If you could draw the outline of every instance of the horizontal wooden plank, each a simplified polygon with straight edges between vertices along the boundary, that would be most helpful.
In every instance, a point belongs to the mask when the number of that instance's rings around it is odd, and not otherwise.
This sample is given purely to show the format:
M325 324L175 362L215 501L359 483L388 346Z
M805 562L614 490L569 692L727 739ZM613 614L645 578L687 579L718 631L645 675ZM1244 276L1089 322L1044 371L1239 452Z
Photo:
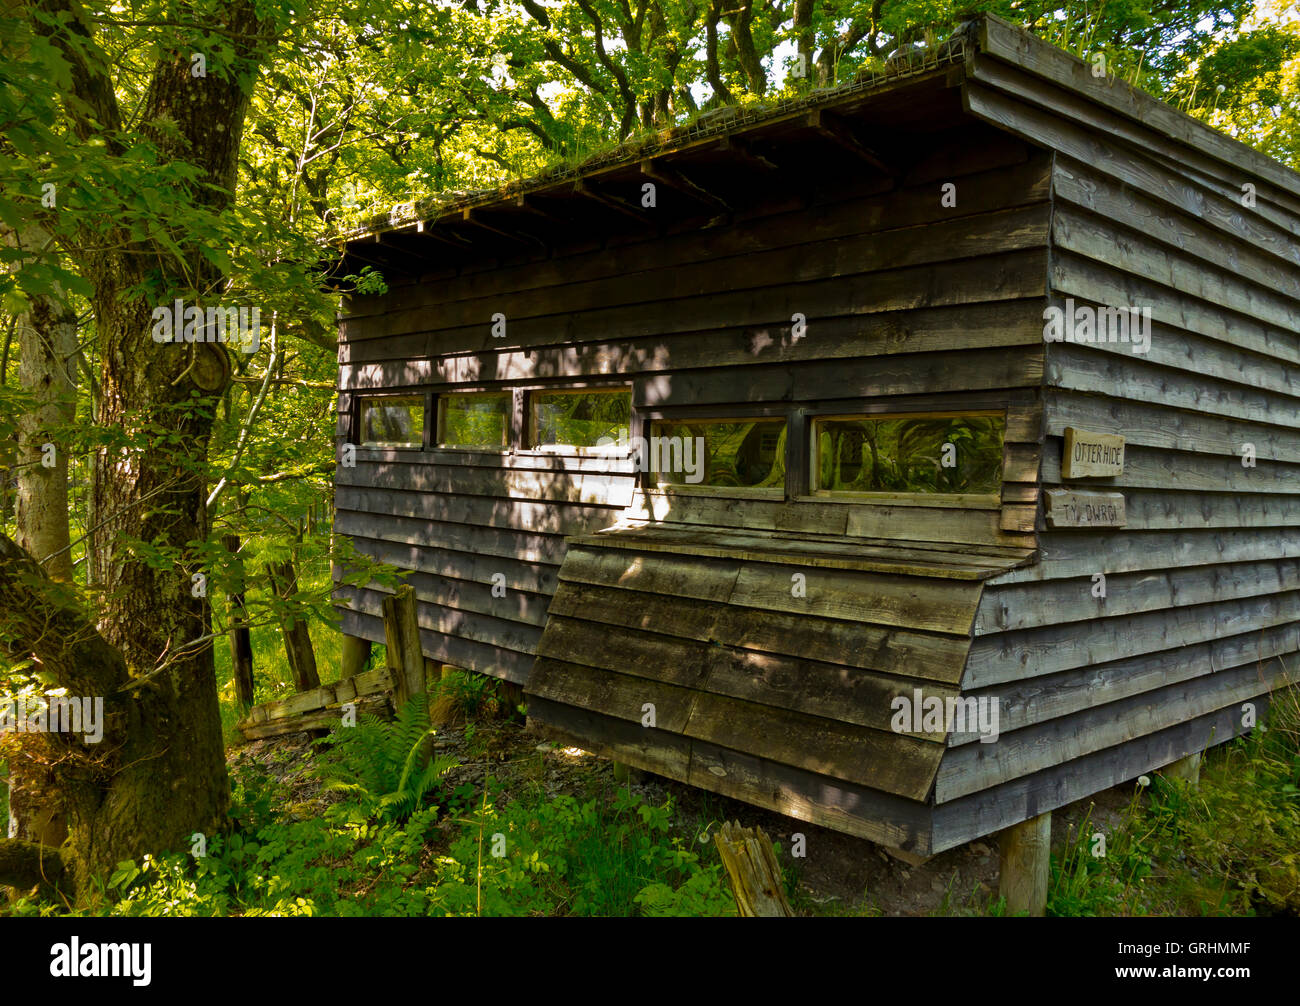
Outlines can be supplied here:
M248 720L237 723L236 728L245 741L261 740L300 732L329 730L340 727L344 713L342 706L332 706L295 715L255 722ZM386 697L369 696L356 700L354 712L358 715L367 713L385 718L392 717L391 701Z
M1041 341L1041 308L1035 298L817 319L814 339L794 336L789 319L724 326L675 334L655 334L637 339L601 340L568 345L449 354L443 345L412 348L400 339L367 340L340 354L339 387L361 390L409 387L458 388L496 387L523 382L536 386L597 377L613 378L686 369L868 357L1006 346L1032 346Z
M1045 400L1047 432L1054 437L1062 436L1065 426L1080 425L1095 429L1102 428L1123 434L1129 444L1148 447L1211 455L1233 455L1240 459L1243 444L1252 443L1258 458L1300 464L1300 430L1295 426L1264 425L1172 408L1159 404L1095 395L1086 395L1064 389L1048 389ZM1300 405L1297 401L1297 425L1300 425Z
M1227 741L1243 732L1240 708L1235 706L1063 763L1019 779L938 806L933 812L933 852L940 852L1064 806L1171 763L1190 754ZM1268 708L1267 695L1253 700L1262 713Z
M738 700L731 697L539 657L534 667L528 690L531 695L644 725L652 711L657 729L698 739L777 762L920 801L928 794L944 747L890 731L881 731Z
M532 653L523 653L452 635L448 635L421 628L422 651L427 658L521 684L526 681L534 659ZM379 643L384 643L384 629L382 616L354 610L338 609L344 633Z
M549 594L527 590L507 578L512 570L501 569L489 574L489 579L483 582L415 571L404 572L403 580L414 588L419 603L460 611L481 613L515 622L538 626L545 624ZM361 585L365 589L383 592L385 588L377 580ZM504 579L497 583L490 578L497 573ZM339 584L341 577L335 572L335 583Z
M965 691L998 683L1039 676L1159 650L1169 650L1247 631L1256 631L1300 619L1300 591L1282 593L1105 618L1082 626L1070 624L979 637L972 643L962 685Z
M940 207L932 184L888 185L881 191L853 196L841 190L794 195L782 206L779 199L769 199L757 214L738 213L737 226L688 230L647 241L597 248L585 253L558 255L552 259L464 274L449 282L394 284L388 297L355 298L345 307L343 338L351 339L367 330L364 320L386 310L421 307L430 310L459 302L478 301L481 307L513 313L510 297L546 287L565 293L567 285L603 280L625 280L635 284L643 271L676 268L746 256L775 248L808 246L853 235L877 233L886 228L908 227L1044 202L1049 192L1050 160L1040 152L1023 150L1019 164L975 165L976 147L947 156L945 179L960 179L964 195L958 207ZM990 149L999 138L990 131L978 146Z
M1200 215L1235 239L1244 239L1254 246L1293 264L1300 264L1300 251L1288 230L1258 214L1242 215L1239 197L1233 199L1192 183L1183 173L1175 173L1156 160L1127 147L1120 157L1112 141L1094 131L1082 128L1050 112L1035 108L969 78L963 87L963 101L971 114L1041 146L1067 154L1071 159L1088 164L1118 180L1186 212Z
M1110 574L1105 577L1105 597L1092 596L1099 587L1093 576L985 587L972 630L976 636L1136 613L1300 589L1300 559L1280 559L1255 562Z
M781 275L766 277L758 288L566 313L563 301L557 301L554 315L511 320L502 339L492 337L491 311L476 324L441 328L415 337L406 349L412 359L450 351L469 352L561 345L607 339L612 332L626 339L704 331L738 325L788 325L794 312L803 313L811 322L806 338L816 338L815 320L958 304L1016 300L1046 295L1047 255L1044 241L1029 248L935 264L918 265L788 284ZM428 325L428 312L421 310L413 324ZM364 378L365 365L357 372Z
M868 368L851 368L829 361L746 367L742 383L732 367L684 371L642 376L634 383L634 406L647 409L665 408L680 405L735 405L745 403L823 400L827 399L1037 387L1044 373L1045 346L977 349L940 353L906 354L879 358Z
M1250 664L1177 683L1149 692L1002 735L986 750L978 743L949 751L935 779L935 802L940 804L1145 735L1149 735L1228 706L1239 704L1264 691L1300 680L1300 667L1288 672L1280 660L1261 666Z
M1010 91L1014 90L1022 100L1035 101L1048 108L1059 108L1067 101L1071 114L1090 117L1081 120L1117 139L1149 149L1155 147L1178 163L1188 163L1230 179L1238 171L1245 171L1278 190L1279 197L1288 194L1292 203L1300 196L1300 178L1278 162L1127 83L1113 79L1097 80L1091 64L1057 47L1032 39L1001 18L986 18L981 21L979 47L974 69L975 77Z
M1294 328L1258 321L1242 313L1222 308L1197 296L1120 269L1105 259L1093 259L1075 253L1066 245L1053 247L1050 281L1051 293L1058 298L1073 297L1076 301L1105 306L1129 306L1149 310L1152 332L1150 354L1155 362L1167 362L1190 369L1197 361L1184 355L1183 333L1200 336L1231 350L1229 357L1235 360L1242 351L1293 365L1300 361ZM1134 356L1130 346L1120 344L1110 347Z
M970 698L990 694L999 701L1001 731L1009 732L1203 675L1281 657L1289 659L1300 649L1300 624L1292 622L1261 630L1216 639L1170 651L1160 651L1023 681L1013 681L966 693ZM947 736L950 747L978 741L978 732L954 732Z
M528 655L533 655L541 632L540 627L474 612L453 609L421 601L417 606L418 621L421 628L445 635L459 637ZM345 607L349 601L353 609L382 619L382 598L389 596L386 592L338 585L331 594L337 607Z
M979 598L979 587L944 579L766 563L757 563L670 553L641 553L597 548L593 544L571 546L559 575L564 580L723 603L749 608L967 635Z
M433 448L420 450L376 448L356 446L355 458L358 462L419 465L432 465L451 468L608 474L633 474L635 465L630 454L603 450L574 453L583 449L569 447L487 452L446 448Z
M1300 298L1300 273L1273 256L1256 251L1249 243L1236 240L1201 217L1179 212L1139 190L1119 183L1101 172L1065 156L1057 156L1053 178L1054 195L1057 201L1077 205L1103 217L1135 228L1168 246L1185 250L1208 264L1243 277L1293 298Z
M1300 303L1261 285L1242 279L1237 272L1222 269L1193 256L1170 249L1136 231L1062 203L1057 206L1052 222L1053 245L1159 285L1177 290L1191 298L1205 303L1202 311L1223 310L1248 317L1263 325L1294 332L1300 324ZM1258 352L1266 348L1266 342L1241 340L1237 345ZM1233 334L1239 338L1253 331L1253 327L1240 333L1234 326Z
M520 542L520 557L535 558L527 549L543 552L549 547L559 547L554 559L557 564L562 553L562 535L599 530L613 523L611 509L605 506L578 504L556 501L533 501L453 494L438 494L407 490L391 490L335 485L335 500L337 509L361 514L394 516L427 521L445 526L468 525L530 535L534 540ZM448 541L460 540L457 535L448 531Z
M1076 529L1043 532L1040 536L1043 561L1015 568L990 580L990 585L1035 580L1088 577L1099 572L1109 574L1291 558L1300 555L1300 535L1278 534L1262 529L1209 528L1182 530L1166 530L1136 533L1129 526L1125 531Z
M525 471L493 471L488 469L358 463L355 468L338 468L335 475L336 485L462 495L477 495L516 499L590 503L624 509L630 502L635 480L630 476L585 473L581 474Z
M968 639L817 618L776 613L762 614L725 605L668 598L657 595L563 582L551 602L551 615L586 619L599 610L601 622L702 641L828 662L945 683L954 683L960 676L969 644Z
M689 314L700 298L726 297L779 284L793 295L801 284L941 263L963 258L1016 252L1046 246L1050 205L1046 202L974 215L948 217L915 226L887 229L877 233L847 235L793 247L771 246L754 249L745 255L714 259L673 268L640 271L634 278L624 276L496 295L486 300L463 300L443 304L434 315L423 304L408 309L397 306L370 323L369 335L376 327L386 335L427 332L436 318L439 346L464 348L464 338L477 328L491 340L492 317L499 312L507 318L504 344L531 337L546 327L565 326L569 316L617 311L628 317L639 317L632 305L663 305ZM476 340L483 348L492 344Z
M1198 491L1221 493L1300 493L1300 465L1273 461L1258 457L1253 468L1243 465L1240 451L1221 456L1131 445L1126 450L1124 470L1120 475L1081 480L1064 480L1061 472L1062 440L1050 436L1044 450L1042 476L1044 485L1059 485L1069 481L1069 488L1092 488L1108 490L1122 490L1130 487L1152 489Z
M953 688L870 672L837 664L707 643L690 644L678 638L596 622L552 615L539 644L538 655L712 692L751 702L884 730L893 730L893 700L900 695L912 699L917 688L924 698L936 697L943 701L958 694ZM930 741L943 742L944 734L909 730L901 731Z
M522 590L537 594L553 594L557 577L557 567L548 563L536 563L517 559L512 555L493 555L436 549L353 536L353 542L359 552L376 560L413 572L489 584L499 582L509 590ZM342 570L336 569L334 579L343 579Z
M405 568L437 572L441 563L458 564L461 556L468 555L527 564L536 569L536 589L548 592L553 589L554 573L562 557L562 539L556 535L534 535L527 532L473 525L453 524L336 509L334 529L336 534L346 534L370 555Z
M852 538L783 530L768 533L762 529L719 527L715 525L644 521L625 520L593 535L577 536L570 541L599 548L616 548L628 551L677 554L831 569L855 570L913 576L966 580L982 579L1030 559L1030 550L988 545L909 541L905 544L887 539Z

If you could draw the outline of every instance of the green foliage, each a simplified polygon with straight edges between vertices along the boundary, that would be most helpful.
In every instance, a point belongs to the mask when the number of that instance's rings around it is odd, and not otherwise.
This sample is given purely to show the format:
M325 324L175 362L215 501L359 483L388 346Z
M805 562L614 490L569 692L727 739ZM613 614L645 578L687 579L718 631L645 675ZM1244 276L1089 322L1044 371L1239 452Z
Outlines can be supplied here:
M611 802L559 796L552 799L519 801L500 807L487 803L465 820L463 832L453 845L442 891L457 913L495 915L561 914L600 917L685 914L715 916L734 915L736 910L719 862L708 865L688 845L691 837L672 834L672 802L652 807L627 790L617 790ZM505 856L491 856L494 835L504 839Z
M245 766L237 772L231 833L208 838L207 856L147 855L138 862L122 862L102 886L102 903L115 916L383 916L564 915L602 916L735 915L735 907L719 862L706 863L687 846L690 837L674 833L671 802L654 807L623 790L603 800L535 796L497 807L485 792L477 802L469 792L461 802L477 803L459 821L440 852L439 806L421 807L401 822L391 818L362 819L338 811L295 819L283 813L284 794L258 768ZM11 910L18 915L53 914L56 907L24 900Z
M1105 832L1105 856L1093 856L1095 827L1086 818L1062 855L1053 859L1048 911L1055 915L1243 915L1300 913L1300 692L1294 687L1273 693L1271 723L1206 755L1199 790L1154 774L1148 793L1136 792L1119 825Z
M440 699L448 700L450 715L471 721L466 730L472 729L472 721L509 710L502 710L500 680L487 675L457 669L444 671L442 677L434 687L434 694Z
M329 746L318 762L318 770L330 788L354 797L353 805L363 820L372 816L387 820L403 820L412 814L424 798L458 762L449 756L427 758L429 741L437 731L429 727L427 694L415 694L398 710L394 721L386 722L373 714L361 713L355 726L335 728L325 742Z

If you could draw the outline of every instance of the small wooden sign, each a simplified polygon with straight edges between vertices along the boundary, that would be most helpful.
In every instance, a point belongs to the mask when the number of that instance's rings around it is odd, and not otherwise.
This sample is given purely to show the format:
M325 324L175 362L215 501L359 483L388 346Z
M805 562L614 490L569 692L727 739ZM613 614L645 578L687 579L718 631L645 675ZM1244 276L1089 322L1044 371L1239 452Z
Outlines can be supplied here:
M1124 527L1126 522L1125 501L1122 493L1059 489L1045 489L1044 493L1046 502L1045 515L1048 526L1053 528L1074 527Z
M1064 431L1064 445L1061 470L1063 478L1098 477L1119 475L1123 473L1125 438L1121 435L1091 432L1073 427L1066 427Z

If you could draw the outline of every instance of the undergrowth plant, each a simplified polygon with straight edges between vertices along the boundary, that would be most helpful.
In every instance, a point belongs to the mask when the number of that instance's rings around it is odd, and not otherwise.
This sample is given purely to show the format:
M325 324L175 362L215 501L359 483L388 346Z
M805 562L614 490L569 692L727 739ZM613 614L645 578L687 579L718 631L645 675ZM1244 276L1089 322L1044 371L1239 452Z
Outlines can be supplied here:
M316 770L328 788L352 795L363 813L385 819L400 820L410 816L426 795L459 761L449 756L428 757L429 742L436 732L429 724L427 695L418 693L411 696L398 711L394 721L385 722L373 714L361 713L355 726L335 728L322 743L327 746L318 763Z

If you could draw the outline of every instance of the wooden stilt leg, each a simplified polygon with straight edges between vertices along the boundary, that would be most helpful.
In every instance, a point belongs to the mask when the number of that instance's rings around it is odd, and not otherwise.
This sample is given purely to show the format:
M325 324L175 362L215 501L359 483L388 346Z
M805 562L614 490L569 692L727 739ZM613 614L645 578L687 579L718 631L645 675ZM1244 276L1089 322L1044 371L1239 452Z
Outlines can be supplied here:
M341 649L341 662L340 679L348 678L365 671L371 654L372 644L370 640L344 634L342 638Z
M1006 900L1006 910L1009 916L1026 911L1030 916L1039 917L1045 915L1050 871L1050 848L1051 816L1049 811L1005 830L999 836L1000 858L999 891Z
M1198 752L1187 756L1161 769L1159 773L1169 779L1178 779L1187 783L1191 789L1195 790L1199 788L1199 782L1202 753Z

